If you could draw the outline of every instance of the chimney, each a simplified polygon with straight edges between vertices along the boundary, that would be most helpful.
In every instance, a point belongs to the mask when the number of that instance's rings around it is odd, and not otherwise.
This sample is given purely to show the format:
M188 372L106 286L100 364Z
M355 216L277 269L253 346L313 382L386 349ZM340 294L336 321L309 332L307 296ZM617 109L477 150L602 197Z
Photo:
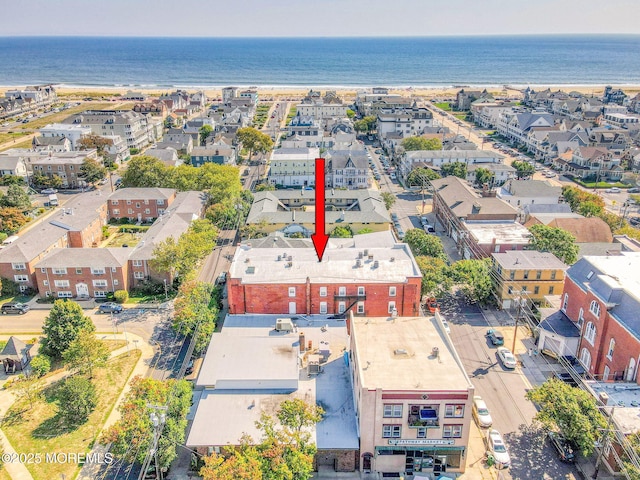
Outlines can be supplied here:
M299 337L299 349L302 354L305 350L305 336L303 332L300 332Z

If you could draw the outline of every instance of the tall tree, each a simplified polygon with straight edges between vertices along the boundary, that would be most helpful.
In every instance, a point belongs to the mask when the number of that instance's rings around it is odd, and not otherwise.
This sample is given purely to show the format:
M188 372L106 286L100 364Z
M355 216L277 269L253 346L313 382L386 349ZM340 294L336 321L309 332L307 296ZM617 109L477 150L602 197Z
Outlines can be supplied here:
M427 185L428 181L437 179L441 178L439 174L433 170L425 167L426 168L417 168L411 171L407 177L407 184L410 186L423 186Z
M354 122L354 129L358 132L363 132L367 133L375 129L377 121L376 116L366 116L360 120Z
M284 400L280 405L277 417L282 425L290 428L299 433L305 427L309 427L321 421L324 414L324 409L317 405L310 404L300 399Z
M402 140L401 145L405 151L432 150L442 150L442 142L437 138L427 138L420 136L412 136L414 137L409 137Z
M80 167L80 175L82 179L88 183L93 183L105 177L107 173L107 170L101 163L94 159L86 158Z
M71 301L56 300L44 322L43 329L44 336L41 346L41 351L53 358L61 358L62 354L79 335L83 331L91 332L95 331L95 327L90 318L84 315L82 308L78 303Z
M427 256L443 258L445 257L444 248L441 239L434 235L429 235L421 229L414 229L407 230L403 241L408 244L414 256Z
M35 401L39 399L42 394L42 390L44 383L40 378L35 375L26 373L22 373L16 378L18 379L11 384L11 387L15 394L18 398L26 400L29 404L29 408L33 408Z
M529 177L535 173L535 167L528 162L522 161L514 160L511 165L512 167L516 169L516 173L517 179L521 179L525 177Z
M18 185L13 184L8 187L6 195L5 195L0 198L0 206L17 209L24 213L28 211L32 208L32 204L28 194L24 189L24 188Z
M98 155L103 157L105 154L105 149L109 146L113 144L112 140L98 135L90 134L81 137L77 144L80 150L87 150L95 148Z
M492 293L493 285L491 279L491 258L481 259L461 260L454 263L450 269L450 274L452 281L461 293L465 296L467 300L473 303L481 303L486 301Z
M213 127L210 125L206 124L199 128L199 135L200 145L205 145L207 139L213 132Z
M589 200L590 201L585 201L580 204L577 209L577 213L586 217L597 217L603 214L604 208L596 202Z
M381 197L384 203L387 210L388 210L394 205L396 201L396 196L389 192L381 192Z
M171 187L167 184L168 176L168 169L162 161L154 157L142 155L132 158L128 163L127 169L122 176L123 187L137 187L141 188L148 187Z
M75 425L85 423L97 404L97 394L95 385L88 379L80 376L74 376L66 379L57 394L57 401L59 405L59 410L66 422Z
M595 398L586 391L579 388L575 388L559 380L552 378L526 393L526 398L533 402L540 407L535 419L548 428L554 430L559 429L567 439L576 445L584 456L588 456L593 453L596 440L600 439L607 423L602 413L598 410Z
M269 136L252 127L246 127L238 130L236 136L238 140L243 146L245 148L249 150L249 159L251 159L254 153L267 153L273 146L273 141Z
M6 207L4 208L0 208L0 230L5 233L12 234L16 232L26 224L28 220L27 219L20 209L12 207Z
M82 374L88 374L91 379L94 369L105 366L109 356L109 351L105 344L100 340L96 338L94 334L86 330L81 330L76 338L70 343L68 347L62 354L65 365L70 369L74 370Z
M486 184L492 185L494 180L494 175L489 169L483 168L476 169L475 184L481 187Z
M422 274L422 294L432 296L439 297L449 292L452 284L449 267L444 259L440 257L421 256L417 256L416 261Z
M441 166L441 173L443 177L450 176L455 176L459 178L466 179L467 173L467 167L466 163L462 162L452 162L450 163L446 163Z
M179 288L179 292L174 304L173 327L175 331L182 335L195 336L195 344L194 351L197 355L205 350L210 340L214 330L218 311L215 302L211 301L213 289L213 284L191 280L182 284Z
M576 262L579 248L575 243L575 237L564 229L540 224L530 226L529 229L532 235L530 247L535 250L552 253L566 264L570 265Z

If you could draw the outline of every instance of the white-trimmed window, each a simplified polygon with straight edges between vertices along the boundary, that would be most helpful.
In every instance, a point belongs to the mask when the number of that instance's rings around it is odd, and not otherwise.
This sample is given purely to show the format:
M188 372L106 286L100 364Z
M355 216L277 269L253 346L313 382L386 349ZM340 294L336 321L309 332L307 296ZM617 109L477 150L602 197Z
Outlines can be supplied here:
M94 287L103 287L101 288L107 287L107 280L99 279L101 280L93 280L93 282L92 282Z
M148 209L145 209L145 214L149 215L150 213L150 209L146 208Z
M388 313L393 313L394 310L396 310L396 302L394 301L389 301L388 304Z
M589 351L587 348L583 348L580 353L580 361L584 368L588 370L590 369L591 360L591 356Z
M105 291L94 291L94 297L99 298L106 298L107 294L107 292Z
M126 200L126 204L129 205L133 204L132 203L132 200Z
M117 200L113 200L112 199L111 204L115 206L119 205L119 201Z
M591 322L588 322L585 330L584 337L593 347L596 335L596 329L595 325Z
M445 407L445 417L454 418L460 418L464 417L464 404L446 404Z
M67 269L65 268L52 268L53 274L62 275L67 274Z
M338 305L338 312L339 314L344 313L346 309L346 305L345 302L339 302Z
M322 297L326 297L327 295L327 287L320 287L319 292L319 296Z
M426 427L419 427L417 430L417 438L426 438L427 431Z
M389 286L389 295L390 297L394 297L396 296L396 292L397 290L395 286L391 286L390 288Z
M326 314L327 312L327 302L320 302L319 309L319 313L322 314Z
M17 263L12 263L12 268L15 270L26 270L26 266L25 263L21 262Z
M607 358L612 361L612 357L615 349L615 345L616 343L614 338L611 338L608 351L607 354Z
M157 200L156 201L157 205L164 205L164 203L165 203L163 199L159 199Z
M43 284L44 286L48 286L49 284L48 280L43 280Z
M365 307L364 302L358 302L357 305L357 313L360 314L364 314L365 312Z
M134 278L137 279L144 279L144 272L136 271L134 273Z
M291 297L295 297L296 295L296 288L294 287L289 287L288 290L288 296Z
M41 273L46 273L47 271L47 269L45 268L40 268Z
M401 436L401 426L399 425L383 425L383 438L400 438Z
M582 308L580 308L579 313L578 322L578 327L581 329L583 325L584 321L584 309Z
M563 300L562 307L563 308L561 308L563 312L567 312L566 311L568 304L568 299L569 297L567 293L565 293Z
M68 287L70 285L68 280L55 280L54 283L55 287L61 288Z
M344 297L345 295L346 297L346 287L344 286L342 286L338 288L338 296Z
M360 296L365 296L365 287L363 286L359 286L357 290L357 295Z
M113 285L115 286L119 285L119 283L118 279L113 279Z
M92 267L91 269L91 273L94 275L101 275L105 274L105 268L103 267Z
M592 300L590 304L589 311L595 316L599 318L600 312L600 305L596 300Z
M119 209L113 209L112 213L114 214L112 215L119 215Z
M461 438L462 436L462 425L444 425L443 428L443 438Z
M72 298L73 295L71 291L58 291L57 294L58 298Z
M141 260L133 260L132 263L134 267L142 267L143 265L143 261Z
M27 275L14 275L14 278L15 282L28 282L29 279Z
M383 409L383 417L388 418L401 418L402 414L403 404L384 404Z
M128 214L132 214L134 213L133 210L134 209L129 208L127 211Z

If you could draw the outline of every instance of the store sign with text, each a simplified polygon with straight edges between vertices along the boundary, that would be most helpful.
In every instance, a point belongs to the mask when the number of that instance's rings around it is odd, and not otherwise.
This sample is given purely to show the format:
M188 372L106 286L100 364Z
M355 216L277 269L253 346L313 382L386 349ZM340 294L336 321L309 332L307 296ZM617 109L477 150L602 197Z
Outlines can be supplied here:
M456 441L445 439L391 439L388 441L389 445L454 445Z

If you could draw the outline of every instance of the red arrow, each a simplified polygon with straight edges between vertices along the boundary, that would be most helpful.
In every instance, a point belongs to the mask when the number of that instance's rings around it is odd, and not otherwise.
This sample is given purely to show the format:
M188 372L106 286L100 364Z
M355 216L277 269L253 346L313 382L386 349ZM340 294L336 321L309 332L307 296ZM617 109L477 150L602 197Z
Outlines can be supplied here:
M315 233L310 236L312 240L319 260L321 262L329 237L325 232L325 158L315 158Z

